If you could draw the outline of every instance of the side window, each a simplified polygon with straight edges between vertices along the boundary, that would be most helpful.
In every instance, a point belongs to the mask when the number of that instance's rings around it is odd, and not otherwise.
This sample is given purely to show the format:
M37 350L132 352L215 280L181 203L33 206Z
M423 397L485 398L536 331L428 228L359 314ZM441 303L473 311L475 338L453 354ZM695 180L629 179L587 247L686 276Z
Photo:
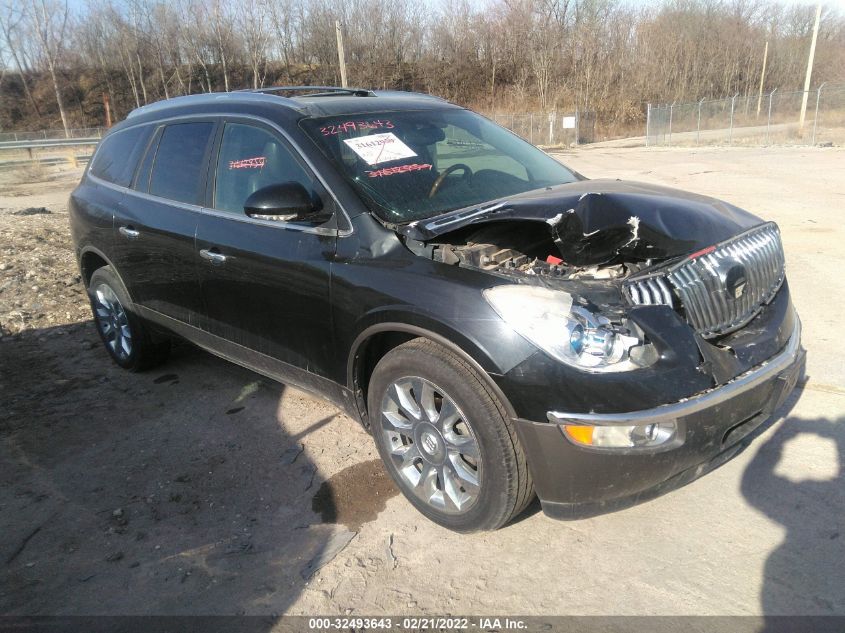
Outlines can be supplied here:
M196 122L169 125L165 128L160 140L151 174L149 193L176 201L199 205L205 164L204 160L214 127L213 122Z
M114 133L106 137L98 148L90 169L90 174L107 181L125 187L130 185L137 164L146 147L152 128L148 126L141 126Z
M228 123L225 127L218 157L216 171L214 209L236 213L243 213L244 202L252 193L266 186L288 182L298 182L310 190L314 188L312 179L284 143L271 133L261 128L245 124Z

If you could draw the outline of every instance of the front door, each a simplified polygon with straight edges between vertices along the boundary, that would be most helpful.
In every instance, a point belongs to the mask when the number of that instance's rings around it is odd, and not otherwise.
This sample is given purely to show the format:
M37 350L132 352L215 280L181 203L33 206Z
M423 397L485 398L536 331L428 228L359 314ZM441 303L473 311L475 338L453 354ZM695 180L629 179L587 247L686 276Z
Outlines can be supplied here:
M332 351L332 336L329 286L331 261L335 253L337 230L307 222L256 220L244 215L244 202L250 194L269 185L293 181L300 183L327 205L333 204L329 196L289 144L271 128L250 122L231 120L225 123L216 159L209 171L213 180L212 204L202 215L197 231L196 247L200 253L200 283L210 332L242 347L320 376L325 376Z

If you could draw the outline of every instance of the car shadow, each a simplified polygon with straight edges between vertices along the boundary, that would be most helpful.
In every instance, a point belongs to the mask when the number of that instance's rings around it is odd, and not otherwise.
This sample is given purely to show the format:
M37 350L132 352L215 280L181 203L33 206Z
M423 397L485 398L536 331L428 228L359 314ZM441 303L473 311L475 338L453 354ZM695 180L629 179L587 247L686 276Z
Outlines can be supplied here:
M764 567L761 606L766 619L765 631L780 631L792 624L776 616L789 615L845 615L845 468L845 417L834 419L820 418L810 419L789 415L769 439L761 445L743 474L741 486L742 493L751 505L784 528L786 533L782 544L768 556ZM793 442L803 444L804 448L794 449L804 455L816 456L826 447L838 460L835 475L825 471L814 477L812 471L829 463L825 452L824 459L802 463L801 475L792 476L788 470L791 463L788 453ZM812 438L812 445L805 442Z
M336 525L324 524L311 508L321 477L307 447L310 434L336 422L340 413L328 406L305 408L292 427L278 416L285 387L185 344L177 347L167 365L148 373L130 374L110 363L91 322L30 331L0 340L0 530L0 613L7 615L187 615L283 614L306 591L313 576L348 544L355 534Z

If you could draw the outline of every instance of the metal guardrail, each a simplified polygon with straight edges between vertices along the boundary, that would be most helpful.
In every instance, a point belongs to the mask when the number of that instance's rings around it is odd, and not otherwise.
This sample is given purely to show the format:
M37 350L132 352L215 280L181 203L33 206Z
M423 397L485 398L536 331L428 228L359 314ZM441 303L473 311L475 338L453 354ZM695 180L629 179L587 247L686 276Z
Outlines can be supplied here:
M102 127L92 127L90 128L74 128L67 130L67 134L64 129L55 129L31 131L0 131L0 142L60 139L69 139L94 137L101 138L107 130Z
M100 142L100 138L94 137L89 138L71 139L60 139L13 141L0 142L0 150L5 149L28 149L77 146L84 145L95 145Z
M50 158L4 161L0 161L0 169L26 167L35 164L46 166L53 165L61 165L70 163L69 158L59 157L50 157ZM90 161L92 155L83 155L81 156L75 156L72 165L80 164L84 164Z
M85 138L21 140L15 141L0 141L0 154L8 153L9 160L0 159L0 169L12 169L24 167L31 165L57 165L67 163L76 166L80 163L88 162L91 157L91 151L76 148L88 148L100 142L100 137L87 137ZM83 155L79 155L80 151L87 152Z

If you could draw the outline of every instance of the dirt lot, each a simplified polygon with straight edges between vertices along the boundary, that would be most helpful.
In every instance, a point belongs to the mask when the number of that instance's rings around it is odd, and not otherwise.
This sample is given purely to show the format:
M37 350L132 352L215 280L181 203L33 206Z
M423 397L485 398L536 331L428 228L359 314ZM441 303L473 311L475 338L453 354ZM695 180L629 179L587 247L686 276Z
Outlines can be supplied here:
M265 379L188 346L178 347L169 365L147 374L125 374L109 362L90 321L68 241L66 199L80 171L51 174L46 182L16 184L20 175L0 174L0 563L0 614L382 614L845 614L845 338L838 332L845 293L844 152L839 149L582 150L561 158L589 177L610 176L661 183L715 195L778 221L783 231L793 298L803 317L809 379L752 447L722 468L676 492L626 511L566 524L546 519L534 505L515 523L495 533L459 537L423 520L396 492L375 460L374 444L358 426L327 403ZM18 215L22 209L44 206L50 214Z

